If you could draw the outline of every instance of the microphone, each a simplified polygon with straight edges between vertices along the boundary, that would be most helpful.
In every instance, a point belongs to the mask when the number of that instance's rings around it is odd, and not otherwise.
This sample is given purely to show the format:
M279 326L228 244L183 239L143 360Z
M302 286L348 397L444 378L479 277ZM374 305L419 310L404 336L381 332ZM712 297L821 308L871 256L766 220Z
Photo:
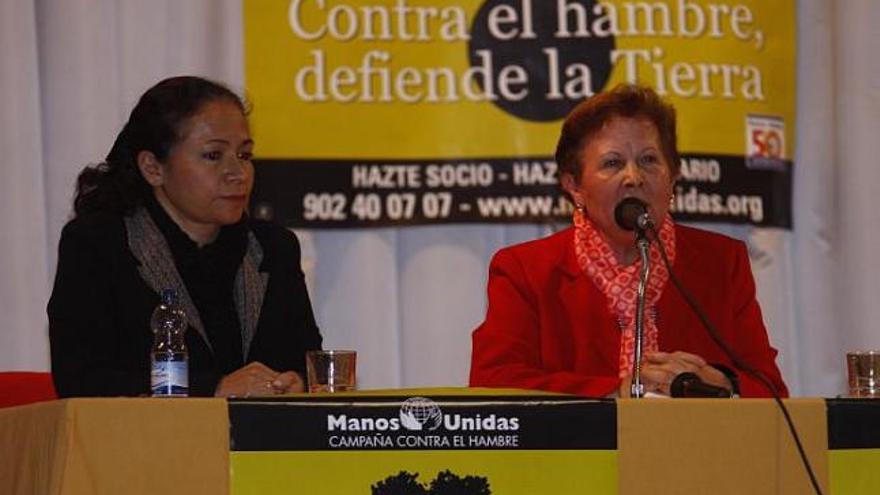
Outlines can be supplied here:
M708 384L702 381L696 374L689 372L677 374L670 386L670 393L672 397L689 398L731 398L731 392L725 388Z
M621 228L630 231L636 230L636 245L641 261L641 268L639 272L639 280L636 297L637 302L633 348L633 367L631 387L631 397L636 398L644 397L644 387L641 377L641 366L644 332L646 295L647 285L651 267L649 252L649 240L646 234L649 229L653 230L653 223L648 215L646 202L631 196L621 201L615 208L615 220Z
M615 207L614 214L616 223L623 229L629 231L637 230L642 231L648 230L654 228L654 223L647 210L647 204L643 201L634 197L628 197L623 200Z

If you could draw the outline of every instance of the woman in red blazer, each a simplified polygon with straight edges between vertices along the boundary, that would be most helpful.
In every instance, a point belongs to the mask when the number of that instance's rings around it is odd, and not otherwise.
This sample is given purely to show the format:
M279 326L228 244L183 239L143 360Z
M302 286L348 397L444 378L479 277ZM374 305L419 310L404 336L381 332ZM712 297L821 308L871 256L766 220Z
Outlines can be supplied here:
M626 197L642 200L658 228L650 249L652 272L648 282L641 380L647 392L669 394L671 381L682 372L695 373L703 382L750 396L767 396L771 394L755 377L740 370L713 340L670 281L657 244L662 244L671 260L674 274L691 293L725 341L745 365L763 374L781 396L788 395L762 320L744 243L723 236L674 224L668 212L680 163L676 150L675 111L648 88L624 85L593 97L577 106L565 121L556 153L562 187L575 206L574 226L549 237L503 249L494 256L489 269L488 308L485 321L474 331L470 383L474 386L530 388L596 397L630 395L639 259L634 233L620 228L614 218L614 210Z

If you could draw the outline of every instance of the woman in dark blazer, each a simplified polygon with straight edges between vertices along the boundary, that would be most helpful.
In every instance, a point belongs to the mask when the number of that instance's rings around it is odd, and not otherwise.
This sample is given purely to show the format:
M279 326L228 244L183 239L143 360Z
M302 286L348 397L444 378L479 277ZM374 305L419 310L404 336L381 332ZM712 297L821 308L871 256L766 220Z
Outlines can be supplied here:
M564 123L556 154L562 188L575 205L574 226L547 238L503 249L494 256L489 269L488 308L485 321L474 331L470 381L472 386L511 387L548 390L594 397L629 396L633 356L637 285L641 264L635 243L635 233L619 226L614 213L623 200L638 199L658 225L650 250L652 270L646 293L644 352L640 372L646 391L669 395L671 382L681 373L693 373L706 383L748 396L765 396L771 394L752 373L745 373L713 340L671 282L658 247L662 245L670 258L673 272L690 291L745 367L756 370L783 396L788 393L775 362L776 351L770 345L757 300L745 246L738 240L674 224L668 212L679 168L674 110L648 88L624 85L586 100L573 110Z
M300 249L295 235L279 226L250 219L245 211L253 184L252 142L242 100L224 86L198 77L175 77L160 82L141 97L104 162L80 173L74 204L75 216L62 231L55 284L48 308L53 375L59 396L144 395L150 391L151 315L164 288L176 289L188 318L186 341L189 353L189 394L200 396L251 396L303 391L304 352L321 347L321 337L316 325L300 265Z

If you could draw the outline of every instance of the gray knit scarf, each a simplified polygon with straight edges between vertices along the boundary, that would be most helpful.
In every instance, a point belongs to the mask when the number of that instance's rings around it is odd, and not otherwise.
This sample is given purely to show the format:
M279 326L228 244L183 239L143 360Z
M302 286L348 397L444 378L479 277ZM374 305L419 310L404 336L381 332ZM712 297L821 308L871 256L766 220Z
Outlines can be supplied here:
M129 248L139 263L138 270L143 280L155 291L159 294L166 288L174 289L185 312L190 326L196 330L213 353L213 349L198 312L175 265L171 251L165 238L144 207L138 207L131 215L124 217ZM248 247L234 280L234 299L240 323L243 355L246 362L251 343L255 333L268 281L268 273L258 271L263 258L263 251L253 232L248 231Z

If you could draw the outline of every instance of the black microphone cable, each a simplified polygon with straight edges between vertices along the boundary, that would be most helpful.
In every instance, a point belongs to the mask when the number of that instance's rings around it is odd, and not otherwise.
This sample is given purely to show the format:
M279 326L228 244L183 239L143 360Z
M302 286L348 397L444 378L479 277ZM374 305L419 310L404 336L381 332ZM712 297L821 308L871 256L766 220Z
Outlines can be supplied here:
M823 495L794 424L786 407L782 401L778 391L771 381L759 371L744 362L723 340L717 330L696 302L691 294L681 283L673 271L662 242L659 241L659 235L656 229L651 225L650 230L658 247L665 265L669 274L670 279L706 329L713 340L731 360L735 367L758 380L769 392L782 413L794 441L803 464L816 494Z

